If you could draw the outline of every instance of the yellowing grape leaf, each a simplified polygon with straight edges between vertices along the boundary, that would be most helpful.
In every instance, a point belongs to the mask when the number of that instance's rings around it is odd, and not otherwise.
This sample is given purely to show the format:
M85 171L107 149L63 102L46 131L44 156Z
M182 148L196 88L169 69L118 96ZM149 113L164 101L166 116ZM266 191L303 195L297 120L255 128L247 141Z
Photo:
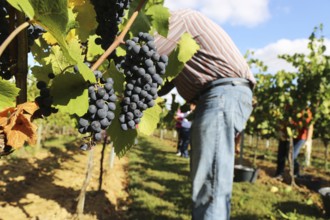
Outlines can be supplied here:
M47 43L51 45L55 45L57 42L57 40L52 36L54 35L52 35L48 32L47 32L43 34L42 37Z
M24 142L28 142L30 144L35 144L37 138L36 134L37 126L30 122L23 114L19 114L17 118L16 119L14 126L10 128L4 129L6 136L7 142L6 144L13 147L14 148L18 148L23 146Z
M11 108L6 108L6 109L0 112L0 127L3 127L8 123L9 117L15 110L15 108L13 107L9 107Z
M27 14L29 18L41 26L55 38L57 42L60 46L70 63L74 64L76 63L75 56L71 54L66 41L66 37L70 30L77 26L72 9L68 8L68 4L67 0L56 0L58 1L50 0L31 0L27 1L17 0L8 0L9 3L18 10L23 12Z
M27 102L17 106L16 108L13 107L5 109L4 111L0 112L0 126L3 131L7 141L6 145L10 146L16 149L22 147L26 141L30 144L34 144L36 141L36 134L37 126L32 123L31 118L35 111L39 108L35 102Z
M82 42L85 42L91 34L93 34L98 24L95 18L96 14L94 8L95 7L91 4L90 0L86 0L83 4L77 5L74 7L73 12L76 13L76 19L75 19L79 24L77 28L76 27L77 34Z

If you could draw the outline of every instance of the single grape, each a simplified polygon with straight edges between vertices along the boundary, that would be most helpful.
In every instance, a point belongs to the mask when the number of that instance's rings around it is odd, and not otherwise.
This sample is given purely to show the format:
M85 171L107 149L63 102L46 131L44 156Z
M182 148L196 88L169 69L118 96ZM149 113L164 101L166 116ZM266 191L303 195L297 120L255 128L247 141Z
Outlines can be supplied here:
M80 118L78 123L80 123L78 124L82 127L87 127L89 125L89 121L88 120L84 118Z
M55 78L55 74L53 73L49 73L48 76L49 79L54 79Z
M47 87L47 86L46 82L42 81L39 81L39 83L38 81L36 85L39 90L40 90Z
M97 113L98 118L102 119L106 117L107 115L107 111L103 109L99 109L98 108Z
M100 141L102 139L102 135L101 132L94 133L94 137L93 135L95 141Z

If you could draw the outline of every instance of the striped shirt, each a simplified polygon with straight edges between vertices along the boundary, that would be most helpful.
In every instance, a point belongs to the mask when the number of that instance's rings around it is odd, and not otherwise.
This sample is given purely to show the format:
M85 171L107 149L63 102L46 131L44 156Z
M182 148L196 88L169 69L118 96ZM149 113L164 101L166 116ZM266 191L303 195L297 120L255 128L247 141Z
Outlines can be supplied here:
M183 9L171 13L171 16L169 22L169 30L167 38L164 37L158 34L155 35L155 41L158 53L169 55L175 48L180 39L182 34L189 33L200 47L197 53L185 65L182 71L173 81L180 95L187 101L191 101L206 84L220 78L244 78L248 80L254 85L256 82L254 77L246 61L237 48L234 43L225 31L215 23L199 12L189 9Z

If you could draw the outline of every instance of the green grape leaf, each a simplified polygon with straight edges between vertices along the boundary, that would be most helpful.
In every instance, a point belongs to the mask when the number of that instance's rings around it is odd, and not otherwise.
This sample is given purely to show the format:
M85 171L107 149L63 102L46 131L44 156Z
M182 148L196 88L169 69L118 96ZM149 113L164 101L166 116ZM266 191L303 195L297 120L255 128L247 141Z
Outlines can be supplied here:
M71 54L75 59L78 62L84 62L84 57L81 46L80 42L76 38L72 38L69 42L69 47L68 47Z
M122 94L123 92L123 87L125 80L124 74L118 71L115 65L114 61L111 61L109 70L108 68L105 74L104 72L104 77L111 77L114 81L114 86L113 84L114 89L118 94Z
M145 6L146 10L147 9L155 5L163 5L164 4L164 0L157 0L155 1L146 1Z
M71 64L76 64L76 59L74 55L75 54L71 54L66 38L70 30L77 26L74 15L71 9L68 8L68 4L67 0L56 0L58 1L50 0L34 0L24 1L23 5L20 0L11 0L8 2L21 11L22 11L28 15L30 19L37 23L41 26L49 33L53 36L61 47L64 54L67 58Z
M67 0L60 0L56 1L50 0L32 0L30 1L35 11L35 15L33 19L45 28L58 42L62 47L67 48L67 45L65 40L66 36L70 30L74 25L75 20L69 20L69 18L73 19L73 14L69 15L69 11L67 5Z
M181 37L181 38L178 45L180 48L178 58L182 63L185 63L190 60L193 56L200 48L199 46L193 38L189 33L184 33Z
M96 44L94 40L100 36L95 35L91 35L88 39L88 48L86 57L88 61L94 61L95 59L96 58L100 56L104 53L104 51L101 46Z
M88 107L88 89L87 91L88 84L84 79L82 75L78 74L70 73L63 73L65 74L60 74L55 77L52 84L51 90L51 94L54 99L54 103L55 107L59 109L59 111L68 113L72 115L75 114L80 116L84 115L87 111Z
M178 59L179 52L179 48L178 47L172 51L168 58L169 58L167 68L166 66L166 71L163 78L167 78L168 81L172 81L182 70L184 66L184 63L180 62Z
M20 11L24 11L25 14L31 19L33 19L35 14L35 12L33 6L32 6L30 1L14 0L7 0L7 2L15 8Z
M74 7L73 11L77 14L76 19L76 20L79 24L79 26L75 29L77 30L77 34L82 42L84 42L88 39L91 32L95 30L97 26L97 23L95 18L96 14L93 6L90 2L90 0L86 0L85 2Z
M199 49L199 46L190 34L186 33L182 35L180 40L175 50L173 50L169 56L169 60L168 65L166 68L166 72L164 76L165 77L170 81L178 75L182 70L186 62L190 60L193 56Z
M140 11L140 12L135 21L131 27L130 30L133 34L135 37L140 32L149 32L150 28L150 23L148 17L142 12L144 11Z
M152 18L151 23L152 23L152 27L161 35L165 37L167 36L168 32L169 20L170 14L169 9L164 7L161 5L153 5L147 9L146 14Z
M47 85L50 79L48 78L48 74L53 72L52 65L50 64L45 64L47 65L39 66L36 65L31 68L31 70L32 74L36 77L37 81L43 81L47 83Z
M0 79L0 110L1 110L5 108L15 106L16 97L18 96L20 89L15 86L14 84L2 79Z
M62 73L67 67L71 65L70 63L63 54L60 47L56 45L51 48L51 54L46 58L45 59L46 64L51 65L53 73L58 74Z
M138 129L140 133L147 135L151 135L157 127L157 125L160 119L160 115L162 112L162 108L157 104L156 104L151 108L149 108L143 112L143 116L140 123L139 122ZM155 102L161 102L162 99L160 98Z
M42 65L46 64L45 62L45 58L49 56L50 52L50 50L48 50L49 45L46 42L42 37L39 37L34 43L32 47L31 46L31 51L36 62L37 62Z
M121 110L121 109L118 103L115 112L115 118L109 128L108 127L107 134L109 135L115 149L116 154L120 157L124 156L127 151L134 145L136 137L137 137L137 131L132 129L130 129L126 131L122 130L118 118L120 114Z
M96 83L96 79L94 74L92 70L84 63L83 62L79 62L77 65L78 69L79 69L79 73L81 74L85 81L89 81L91 83Z

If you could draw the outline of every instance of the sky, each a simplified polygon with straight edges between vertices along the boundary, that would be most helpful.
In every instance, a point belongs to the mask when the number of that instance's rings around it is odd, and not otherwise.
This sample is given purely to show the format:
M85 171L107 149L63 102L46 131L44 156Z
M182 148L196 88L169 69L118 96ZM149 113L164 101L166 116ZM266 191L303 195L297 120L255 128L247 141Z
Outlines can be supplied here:
M284 61L277 58L278 55L283 54L306 53L307 49L308 38L316 27L323 23L323 30L322 34L324 35L327 48L327 54L330 54L330 0L202 0L165 0L164 5L171 10L190 8L200 11L211 19L224 29L233 40L243 55L249 50L254 51L254 56L265 63L268 67L269 72L274 73L282 69L289 70L294 70L291 66Z

